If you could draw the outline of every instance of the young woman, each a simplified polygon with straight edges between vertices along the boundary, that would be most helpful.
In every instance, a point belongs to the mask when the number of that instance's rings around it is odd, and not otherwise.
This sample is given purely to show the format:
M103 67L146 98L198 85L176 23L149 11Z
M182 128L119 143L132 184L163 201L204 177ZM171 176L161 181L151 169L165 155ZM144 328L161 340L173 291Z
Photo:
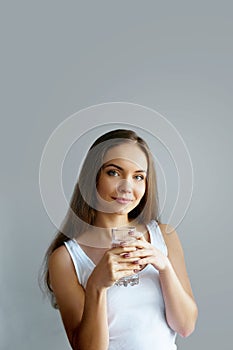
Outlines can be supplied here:
M156 178L152 155L146 143L134 131L118 129L108 132L97 139L88 152L72 197L70 207L63 226L46 253L45 282L59 309L70 344L74 350L172 350L177 348L175 344L176 333L186 337L193 332L197 316L197 310L186 269L182 247L176 232L169 226L170 234L166 233L168 226L159 222ZM128 243L123 242L119 247L111 248L111 229L128 225L137 227L136 241ZM137 286L118 287L114 283L121 278L135 273L139 274L140 281Z

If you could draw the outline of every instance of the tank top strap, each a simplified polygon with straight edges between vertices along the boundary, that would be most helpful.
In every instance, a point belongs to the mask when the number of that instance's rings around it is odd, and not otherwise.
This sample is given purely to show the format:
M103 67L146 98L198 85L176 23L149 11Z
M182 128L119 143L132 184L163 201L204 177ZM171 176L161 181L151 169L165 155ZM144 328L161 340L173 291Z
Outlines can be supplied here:
M75 239L71 239L68 241L64 242L65 245L70 255L80 284L84 287L86 286L87 280L89 276L93 270L95 266L93 262L91 260L85 253L79 245L77 241Z
M162 233L158 224L155 220L152 220L147 226L151 241L151 244L155 246L158 249L165 255L167 256L168 254L168 252L166 244L163 237Z

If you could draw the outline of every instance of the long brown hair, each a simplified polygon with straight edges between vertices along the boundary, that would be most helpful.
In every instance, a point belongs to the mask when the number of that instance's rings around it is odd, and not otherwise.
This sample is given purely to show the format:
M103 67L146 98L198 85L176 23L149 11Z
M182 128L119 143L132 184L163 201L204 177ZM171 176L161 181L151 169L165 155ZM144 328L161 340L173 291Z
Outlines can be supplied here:
M158 194L157 189L157 185L155 169L153 158L147 143L132 130L118 129L106 133L98 138L92 145L89 150L84 161L80 174L72 195L69 209L62 226L51 243L45 255L40 285L45 292L51 296L52 303L55 308L53 292L50 285L48 266L49 258L52 253L66 241L77 236L86 231L89 225L94 225L96 213L95 205L96 203L96 186L103 163L104 156L109 149L115 146L128 142L134 142L140 147L147 157L148 167L148 174L146 178L146 188L145 193L139 204L132 211L128 213L129 220L135 220L139 223L147 224L153 219L159 222Z

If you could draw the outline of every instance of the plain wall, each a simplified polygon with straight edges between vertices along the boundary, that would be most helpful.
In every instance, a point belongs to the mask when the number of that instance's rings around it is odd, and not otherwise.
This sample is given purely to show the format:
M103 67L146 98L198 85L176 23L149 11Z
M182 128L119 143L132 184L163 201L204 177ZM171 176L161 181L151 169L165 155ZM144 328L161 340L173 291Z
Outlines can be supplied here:
M187 339L178 338L179 350L210 349L229 349L232 336L232 264L230 259L232 250L232 156L232 66L233 58L232 35L232 4L227 1L164 2L150 1L84 2L68 1L23 1L4 2L1 7L1 116L1 182L0 214L1 222L0 271L1 275L0 345L1 349L37 350L48 349L64 350L69 348L59 315L43 298L37 284L37 277L44 253L55 232L55 228L48 217L41 200L39 186L39 165L44 146L54 129L69 116L83 108L104 102L123 101L144 105L161 113L177 128L185 141L191 156L194 172L194 190L191 204L184 219L177 229L184 247L188 271L199 308L199 317L195 332Z

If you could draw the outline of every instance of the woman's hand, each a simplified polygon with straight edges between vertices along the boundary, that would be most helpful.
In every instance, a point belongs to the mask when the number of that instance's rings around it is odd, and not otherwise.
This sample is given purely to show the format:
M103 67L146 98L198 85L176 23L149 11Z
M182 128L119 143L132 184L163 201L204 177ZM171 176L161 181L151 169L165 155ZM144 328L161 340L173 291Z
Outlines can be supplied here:
M164 271L170 264L169 259L159 250L151 244L145 240L144 235L138 232L134 234L131 235L137 238L137 240L125 243L124 244L125 247L135 247L136 249L128 254L127 258L131 259L135 259L135 263L138 267L139 269L143 268L146 264L151 264L160 272Z
M131 253L136 252L136 247L131 245L126 247L124 242L121 246L112 248L106 251L102 258L96 266L91 275L89 279L99 288L107 288L111 286L118 280L123 277L129 276L139 271L139 264L135 264L139 257L131 257Z

